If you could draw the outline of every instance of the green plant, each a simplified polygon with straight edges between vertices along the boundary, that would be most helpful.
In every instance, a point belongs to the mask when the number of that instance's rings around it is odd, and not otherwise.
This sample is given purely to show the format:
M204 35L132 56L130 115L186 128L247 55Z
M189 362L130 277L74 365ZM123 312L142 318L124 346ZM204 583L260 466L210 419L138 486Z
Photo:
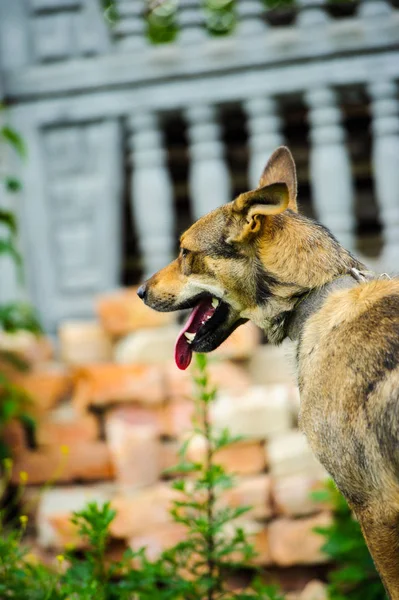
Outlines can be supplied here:
M314 492L313 497L318 500L328 503L333 506L334 522L328 527L314 529L325 537L324 552L331 557L335 564L335 568L330 572L328 591L330 600L383 600L386 596L384 588L364 540L359 523L357 522L344 498L337 489L332 481L329 481L324 490Z
M230 570L246 567L254 552L242 528L237 525L228 532L225 527L234 523L249 508L229 509L221 504L223 492L233 485L233 480L215 461L218 451L234 441L227 431L215 432L209 420L209 407L215 396L215 391L210 385L206 371L206 358L199 354L196 359L197 369L195 377L197 387L196 402L197 407L193 435L203 435L207 446L205 462L190 462L187 458L188 439L181 449L181 461L175 470L191 477L177 480L173 484L180 498L173 503L171 514L174 520L186 528L187 534L184 540L162 554L158 561L147 560L144 549L137 552L127 551L120 561L110 562L106 556L109 537L109 526L116 514L108 503L100 507L91 503L83 510L74 514L72 522L76 527L83 553L77 553L71 549L57 557L58 565L54 568L47 567L34 560L28 549L23 549L22 540L28 517L22 516L13 529L5 528L6 511L0 512L0 597L15 600L153 600L283 600L276 587L264 585L258 578L244 590L235 593L228 588L226 575ZM3 490L7 487L7 479L11 472L11 459L4 462L5 474Z
M236 6L235 0L203 0L203 8L205 17L205 21L207 29L212 35L218 36L230 34L234 29L237 23Z
M15 193L21 189L21 182L14 176L9 174L5 160L7 153L7 149L11 147L22 159L26 154L25 146L21 137L10 125L5 122L5 106L0 103L0 117L3 124L0 124L0 155L1 159L0 168L0 182L7 192ZM17 221L13 212L0 205L0 229L1 233L0 240L0 256L8 255L14 262L21 275L22 260L16 244L17 232Z
M174 521L184 526L187 532L185 539L170 550L164 553L163 559L182 580L188 569L193 575L187 583L184 597L188 600L235 598L243 600L250 598L278 599L278 594L274 586L263 586L258 579L245 591L238 593L230 592L224 575L230 570L248 566L250 561L255 555L254 548L248 541L243 529L237 520L248 511L250 507L229 508L223 505L223 493L234 486L234 480L217 461L217 452L240 439L230 435L227 429L216 431L210 420L210 406L215 399L216 391L209 382L206 366L207 362L205 355L196 354L196 371L194 377L196 388L195 398L196 406L192 436L188 437L180 451L180 462L172 471L191 476L176 480L172 487L181 494L181 498L173 503L172 514ZM200 462L193 462L187 459L187 452L193 435L202 437L206 445L205 460Z
M4 104L0 103L0 147L6 145L13 148L16 153L22 158L25 158L26 154L26 148L23 140L19 133L7 123L5 118L6 112L6 108ZM21 186L20 180L13 175L8 173L6 169L2 166L0 178L5 188L8 192L14 193L20 190ZM15 219L11 213L6 214L6 220L12 228L16 227ZM4 161L4 152L2 152L3 159Z
M146 35L153 44L163 44L175 41L179 34L179 0L141 0L142 4L141 15L145 23ZM197 0L201 7L205 28L211 36L222 36L232 34L238 22L236 7L236 0ZM106 21L112 26L116 24L120 18L115 0L99 0L101 4ZM266 9L273 9L279 6L290 6L295 4L295 0L263 0ZM139 0L130 0L134 3ZM339 1L349 1L347 0L335 0Z
M11 383L4 371L0 371L0 460L10 453L3 440L3 431L7 422L14 418L18 418L31 427L33 423L26 411L28 400L26 393L18 387ZM40 333L40 326L32 307L26 303L14 301L0 305L0 331L12 333L22 330ZM13 210L0 207L0 258L9 258L14 264L21 283L23 278L22 265L22 259L17 246L17 239L18 231L17 220ZM12 148L22 159L27 155L24 143L20 135L9 125L6 123L0 126L0 156L4 159L7 148ZM0 165L0 182L8 193L14 194L19 191L21 187L20 181L14 176L8 174L6 165ZM26 368L26 364L18 357L9 352L2 351L0 355L1 364L9 363L15 368ZM1 116L5 115L5 107L0 104L0 112Z
M144 12L144 16L146 24L146 30L147 36L152 43L157 44L169 43L176 39L179 30L177 22L177 18L178 0L148 0L146 4L146 8Z

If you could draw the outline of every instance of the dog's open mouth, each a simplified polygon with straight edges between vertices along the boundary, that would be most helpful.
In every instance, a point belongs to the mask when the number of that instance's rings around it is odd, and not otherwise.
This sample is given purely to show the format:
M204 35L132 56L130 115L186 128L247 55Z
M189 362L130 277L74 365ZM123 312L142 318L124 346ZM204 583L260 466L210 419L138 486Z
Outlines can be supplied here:
M219 325L224 321L228 313L228 305L216 298L209 296L199 302L192 311L187 321L177 337L175 348L175 360L179 369L184 370L189 366L192 358L192 353L198 343Z
M210 296L202 299L199 302L193 309L187 321L177 337L175 348L175 361L179 369L184 370L188 367L191 361L193 351L202 352L208 352L214 349L224 341L236 327L245 321L245 319L239 319L231 324L231 310L229 304L215 297Z

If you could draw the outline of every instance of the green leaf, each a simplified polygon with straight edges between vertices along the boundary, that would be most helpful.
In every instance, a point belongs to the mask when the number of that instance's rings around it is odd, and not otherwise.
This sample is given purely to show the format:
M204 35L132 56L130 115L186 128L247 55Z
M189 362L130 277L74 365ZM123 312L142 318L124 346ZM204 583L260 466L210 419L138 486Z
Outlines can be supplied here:
M152 0L147 3L148 7L145 16L147 28L147 35L153 44L169 43L176 39L179 30L176 18L177 14L178 0Z
M23 264L22 257L15 245L11 236L10 238L6 239L0 239L0 256L2 255L9 256L13 261L16 267L18 279L21 284L23 280Z
M13 352L1 350L0 353L0 359L8 363L13 367L21 371L27 371L29 368L29 363L17 354ZM2 325L1 320L0 316L0 325ZM0 372L0 377L2 375Z
M5 210L0 208L0 224L4 225L10 230L13 235L17 235L17 222L14 214L10 211Z
M3 137L15 150L21 157L26 157L26 149L25 144L21 136L12 128L6 125L0 129L0 133Z
M36 422L34 418L30 415L24 412L18 416L18 418L23 425L24 425L33 435L36 429Z
M321 503L326 503L330 501L331 499L331 495L328 489L322 489L320 490L315 490L310 493L310 497L313 501Z
M201 470L201 465L202 464L188 461L183 461L185 462L181 462L177 465L169 468L164 471L165 472L169 474L177 474L190 473L197 472Z
M173 482L172 483L172 489L176 490L177 491L185 492L186 490L186 481L182 479L181 480L177 480Z
M224 428L218 435L214 437L213 441L214 447L215 452L220 450L228 446L236 443L241 441L245 438L240 435L231 435L228 429Z
M199 371L202 372L204 371L207 365L207 358L205 354L201 353L196 353L195 356L195 364Z
M192 441L193 436L191 434L181 445L178 451L178 454L180 458L184 459L185 456L187 452L187 450L189 446Z
M21 136L12 128L5 124L0 130L0 134L14 149L23 159L26 155L26 149L25 144Z
M4 255L8 254L15 262L17 264L18 268L22 268L22 258L13 241L10 237L9 239L0 239L0 255Z
M235 28L237 21L235 6L235 0L204 0L203 3L206 26L209 32L213 35L226 35L231 33Z
M2 420L7 421L11 420L13 416L17 414L18 409L18 405L16 401L10 398L6 398L8 399L3 400L1 404L1 406Z
M0 305L0 327L7 332L13 333L22 330L29 331L35 334L41 333L42 329L35 311L31 305L21 302L15 302L2 305Z
M19 192L22 188L22 184L20 180L14 177L10 176L6 176L4 180L5 186L7 191L13 193Z

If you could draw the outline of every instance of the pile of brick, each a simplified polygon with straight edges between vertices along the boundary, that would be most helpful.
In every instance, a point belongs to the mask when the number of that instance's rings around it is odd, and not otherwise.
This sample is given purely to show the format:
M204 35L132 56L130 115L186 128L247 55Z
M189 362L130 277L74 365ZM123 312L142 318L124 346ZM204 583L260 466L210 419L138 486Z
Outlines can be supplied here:
M12 422L6 430L6 442L13 448L13 481L27 480L27 510L36 525L38 548L57 552L68 544L80 544L69 520L72 512L80 509L89 501L110 501L118 514L110 528L117 548L147 546L148 555L153 558L184 535L181 526L173 523L169 514L170 501L175 496L164 470L178 462L177 450L190 428L193 410L191 377L189 372L180 372L173 362L173 347L178 329L174 315L153 312L141 303L132 289L101 297L97 304L98 320L91 322L66 322L60 327L56 363L52 346L46 338L35 338L27 333L0 337L0 348L16 352L30 364L30 371L20 372L4 364L0 369L29 393L37 426L34 436L27 434L18 422ZM323 539L313 531L314 527L327 524L332 520L328 507L311 500L310 493L321 485L326 475L311 453L303 436L297 428L298 395L293 376L294 369L286 357L286 349L261 345L259 331L250 323L238 329L213 355L209 371L220 392L211 413L215 427L228 427L233 435L245 435L245 441L235 443L219 453L218 460L228 471L237 474L237 484L222 500L230 506L253 505L242 524L251 536L258 553L256 562L287 581L291 578L304 584L322 570L327 559L321 551ZM196 461L205 454L204 440L196 436L189 445L189 457ZM310 594L300 598L322 598L320 587L310 584Z

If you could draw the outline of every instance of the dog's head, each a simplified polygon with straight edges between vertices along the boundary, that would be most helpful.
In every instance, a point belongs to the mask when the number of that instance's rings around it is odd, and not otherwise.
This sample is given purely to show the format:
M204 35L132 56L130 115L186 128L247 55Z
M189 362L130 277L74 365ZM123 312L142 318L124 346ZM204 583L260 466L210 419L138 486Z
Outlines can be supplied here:
M222 206L200 219L181 236L179 257L150 278L139 290L139 296L151 307L159 311L172 311L189 308L193 310L176 343L176 363L181 368L186 368L191 361L192 351L207 352L216 348L242 323L251 320L264 329L272 342L282 341L284 320L300 295L316 284L325 282L315 274L319 271L309 248L326 245L321 243L322 227L298 215L296 200L297 187L295 165L291 154L287 148L281 147L274 152L263 171L258 188L240 195L232 202ZM317 260L325 260L323 251ZM330 243L338 243L330 236Z

